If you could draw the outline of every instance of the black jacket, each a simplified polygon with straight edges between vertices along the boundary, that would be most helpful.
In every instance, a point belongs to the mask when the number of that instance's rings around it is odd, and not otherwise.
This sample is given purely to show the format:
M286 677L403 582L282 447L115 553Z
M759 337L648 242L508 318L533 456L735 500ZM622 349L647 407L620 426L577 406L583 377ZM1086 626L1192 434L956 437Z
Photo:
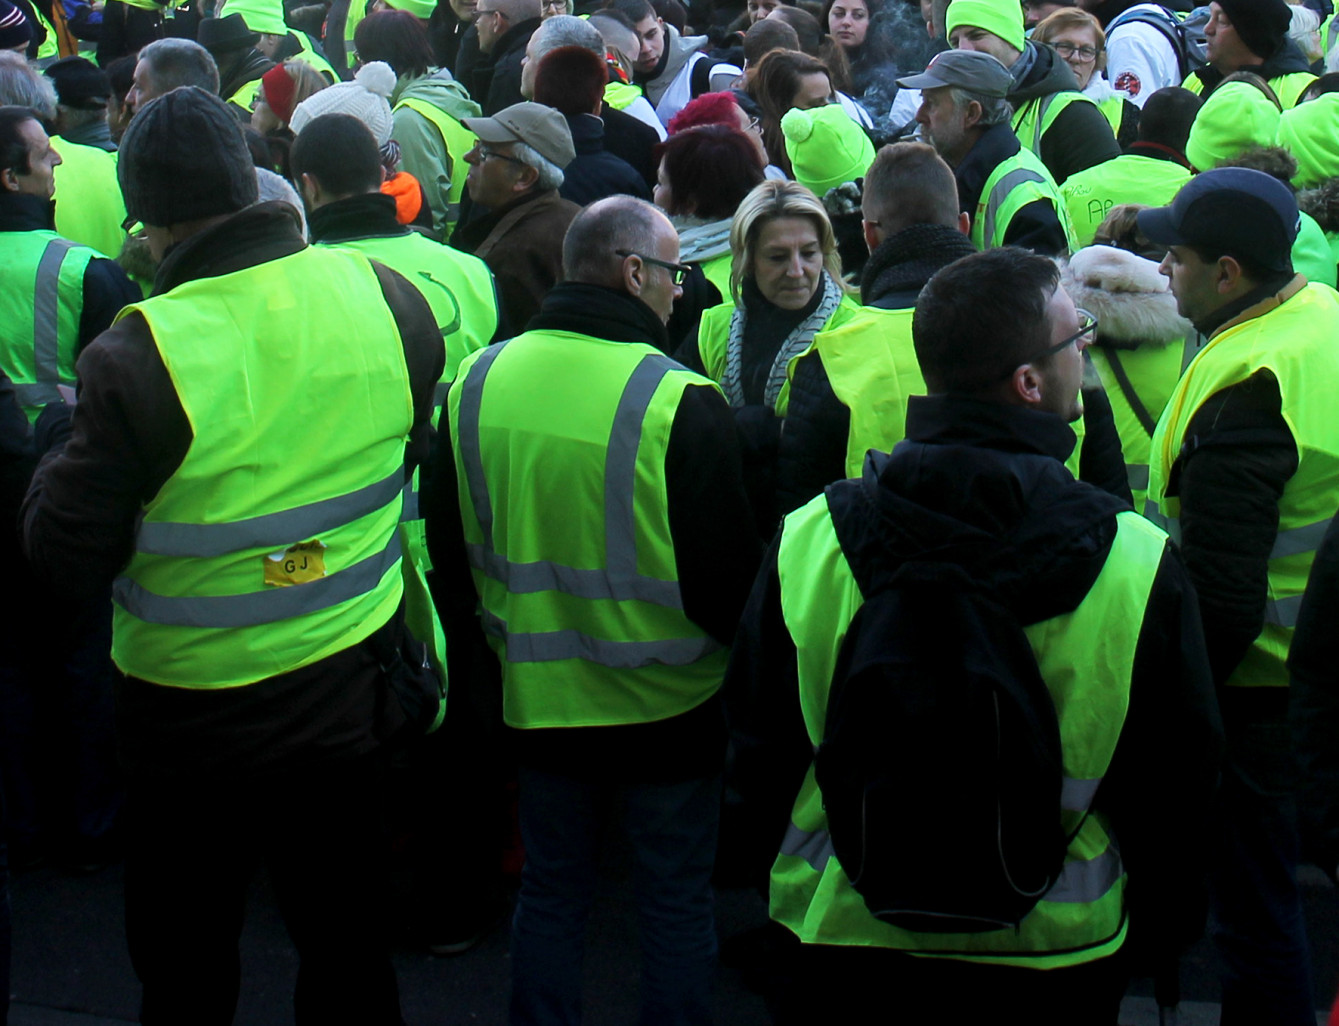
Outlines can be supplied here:
M193 439L191 427L143 316L130 314L97 338L79 359L80 391L69 442L42 459L23 507L24 547L36 571L73 595L96 594L126 567L133 552L137 522L142 510L179 467ZM367 640L303 668L243 687L205 690L165 687L134 678L120 679L118 698L122 762L131 775L183 774L230 779L367 754L405 723L402 711L388 695L384 670L397 656L403 627L398 612ZM173 247L160 265L153 292L160 294L180 283L229 273L296 253L304 248L294 211L282 202L257 204ZM446 359L432 311L414 288L396 273L375 264L380 288L401 335L413 396L415 425L406 446L407 472L427 456L433 393ZM317 310L320 296L306 297Z
M471 85L471 95L481 106L485 116L491 116L511 105L521 102L525 99L521 92L522 64L530 37L539 26L542 19L532 18L515 24L497 41L491 54L491 67L486 90L482 88L482 81L477 81L478 91ZM479 80L479 70L475 78Z
M135 54L147 44L165 37L196 38L200 17L191 4L175 9L169 18L160 10L147 10L119 0L110 0L104 8L101 29L96 49L97 64L103 68L119 57Z
M1328 530L1313 564L1288 659L1291 676L1290 712L1299 773L1298 814L1304 856L1325 870L1333 879L1339 869L1339 747L1333 742L1339 731L1339 635L1333 628L1339 620L1339 521Z
M975 219L982 192L990 175L1001 162L1018 153L1022 146L1009 123L1005 122L986 129L954 171L957 183L960 210ZM1055 207L1043 199L1023 206L1013 217L1003 239L1004 244L1030 249L1043 255L1058 256L1068 251L1069 244Z
M591 114L579 114L565 117L571 133L576 154L574 158L564 169L564 180L559 192L562 197L583 206L611 195L624 194L650 201L651 193L642 177L628 162L606 150L604 125L601 119Z
M657 179L659 162L655 155L655 149L661 140L656 130L636 117L604 103L601 112L601 117L604 123L604 147L607 152L621 158L633 167L647 184L647 188L653 190Z
M116 261L102 257L94 257L89 262L83 275L82 298L76 347L76 355L100 333L108 328L122 307L142 298L139 288L129 280ZM17 232L54 230L54 207L52 202L28 194L0 192L0 232Z
M948 396L912 398L906 439L888 455L871 455L862 481L830 485L826 494L847 560L883 559L900 544L909 552L964 533L994 538L993 578L1024 625L1069 612L1086 595L1111 549L1119 502L1065 474L1059 462L1074 440L1068 426L1051 414ZM1126 950L1149 961L1176 954L1200 936L1206 911L1201 876L1179 853L1201 846L1221 752L1221 727L1205 657L1194 594L1172 546L1165 548L1137 641L1128 715L1094 805L1110 817L1129 876L1128 906L1131 926ZM760 880L774 859L813 751L800 714L796 647L782 619L775 542L745 610L725 688L732 741L732 782L743 803L731 832L741 849L736 853Z
M428 32L430 44L433 52L435 66L454 71L462 40L472 23L465 22L458 18L448 0L438 0L428 23Z
M739 452L734 442L731 413L717 389L706 384L684 390L671 428L665 458L667 512L685 615L719 642L730 644L760 555L741 481ZM616 771L621 780L655 778L683 779L719 770L725 741L719 703L713 699L682 715L658 722L613 727L536 729L511 732L522 761L561 772L601 774ZM438 445L427 482L422 489L429 549L437 578L433 590L446 601L440 606L452 655L476 651L481 641L475 590L466 559L457 493L457 479L446 417L441 419ZM562 330L614 341L641 342L664 350L664 328L652 311L636 298L599 286L565 281L552 289L529 330ZM452 670L452 682L468 680L468 674Z
M1043 135L1038 156L1054 177L1058 186L1070 175L1120 155L1120 150L1106 116L1092 102L1072 102L1056 117L1049 130ZM1016 113L1029 103L1058 92L1077 90L1077 82L1067 64L1052 48L1027 43L1036 54L1035 61L1022 80L1016 83L1008 97Z

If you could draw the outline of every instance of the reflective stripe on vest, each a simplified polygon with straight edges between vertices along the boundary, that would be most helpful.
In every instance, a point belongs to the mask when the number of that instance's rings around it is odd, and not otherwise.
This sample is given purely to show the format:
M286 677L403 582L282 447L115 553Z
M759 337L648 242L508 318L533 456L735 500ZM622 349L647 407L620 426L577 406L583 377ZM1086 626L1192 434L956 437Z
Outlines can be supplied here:
M1298 466L1278 502L1278 531L1269 556L1263 630L1226 683L1237 686L1288 686L1285 663L1314 555L1339 503L1339 419L1323 399L1324 383L1339 378L1339 353L1334 352L1334 334L1339 325L1339 296L1326 286L1313 283L1284 289L1284 301L1267 300L1258 315L1230 322L1203 345L1182 376L1160 420L1151 444L1150 473L1147 509L1179 541L1181 496L1166 493L1175 466L1194 449L1187 445L1187 432L1197 412L1212 396L1265 370L1279 383L1281 413L1296 446Z
M95 255L90 248L47 231L0 233L0 281L7 283L12 304L0 320L0 364L14 383L17 398L30 421L35 420L44 404L61 401L57 384L75 384L74 363L83 298L82 281L88 262Z
M1117 950L1125 937L1124 870L1104 813L1092 807L1123 726L1141 623L1166 544L1166 536L1132 513L1118 514L1116 536L1101 572L1081 603L1072 612L1024 628L1059 714L1065 775L1058 814L1071 841L1060 877L1017 928L976 934L923 934L897 929L875 918L850 884L832 850L820 791L809 766L771 876L771 915L807 943L877 946L931 955L1043 968L1073 965L1104 957ZM785 519L777 559L783 618L795 644L803 718L811 746L822 740L829 688L849 627L864 600L842 550L823 495Z
M474 512L485 538L482 544L467 545L471 565L518 594L555 590L586 599L637 600L682 610L682 598L677 581L660 580L638 574L634 501L634 478L643 419L659 383L672 367L664 359L647 356L635 368L618 403L606 453L605 525L606 567L599 569L574 568L547 561L512 563L493 549L493 516L479 443L479 417L484 385L493 363L507 342L487 350L478 360L474 373L463 383L458 431ZM528 651L528 644L511 635L507 648ZM548 651L568 650L568 646L554 638ZM543 659L584 657L575 651L569 655L545 655ZM601 655L593 660L608 666ZM620 641L610 651L627 644Z
M979 250L1002 246L1014 216L1023 207L1038 200L1048 202L1052 207L1065 235L1071 250L1076 248L1073 227L1066 207L1050 173L1036 156L1021 146L1018 152L1003 160L994 168L984 184L970 227L970 239Z
M143 316L192 430L192 442L180 464L144 509L131 562L114 584L113 657L123 672L158 684L187 688L223 688L247 685L314 663L363 640L393 615L402 597L400 521L405 439L413 425L413 405L403 343L370 261L358 254L311 247L229 274L191 281L121 311ZM342 328L335 336L321 329L312 303L294 299L320 295L320 312ZM220 375L219 367L245 367L245 374ZM319 446L296 445L304 437L321 439ZM199 346L200 331L207 330L211 345Z
M445 406L457 469L458 491L468 557L480 599L485 633L503 663L504 718L520 728L649 722L689 711L716 691L723 676L727 650L685 616L668 522L664 462L669 433L684 388L710 384L644 344L605 341L568 332L532 331L468 357ZM560 510L539 504L551 496L563 496ZM561 433L551 428L557 415L565 419Z

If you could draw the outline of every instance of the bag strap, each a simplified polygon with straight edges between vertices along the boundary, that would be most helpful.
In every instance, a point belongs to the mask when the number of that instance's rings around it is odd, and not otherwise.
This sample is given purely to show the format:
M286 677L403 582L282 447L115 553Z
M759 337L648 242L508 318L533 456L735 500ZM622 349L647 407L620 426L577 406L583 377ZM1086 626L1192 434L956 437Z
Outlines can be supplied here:
M1130 379L1119 358L1115 349L1102 349L1107 358L1115 375L1122 394L1147 434L1152 438L1156 428L1156 419L1152 417L1135 390Z

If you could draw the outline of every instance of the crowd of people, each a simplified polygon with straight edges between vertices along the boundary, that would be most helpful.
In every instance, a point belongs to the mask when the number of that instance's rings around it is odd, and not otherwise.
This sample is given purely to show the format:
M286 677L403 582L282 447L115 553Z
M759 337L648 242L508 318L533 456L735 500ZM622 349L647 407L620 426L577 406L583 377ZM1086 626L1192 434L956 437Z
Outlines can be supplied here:
M1118 0L242 0L0 0L0 466L15 609L0 664L0 1003L8 996L8 871L48 861L82 872L125 859L126 935L146 1023L231 1023L239 994L238 933L252 858L263 856L299 957L296 1021L401 1023L384 890L394 830L419 882L414 936L438 956L466 952L510 913L513 1024L579 1023L583 938L611 825L626 839L640 924L642 1024L708 1023L717 959L712 883L755 886L768 898L768 924L736 941L776 1023L851 1022L890 1002L903 1022L1114 1023L1131 979L1152 976L1162 1005L1175 1006L1179 957L1210 928L1221 958L1223 1023L1314 1024L1314 986L1296 873L1303 860L1339 874L1339 681L1328 628L1339 608L1339 425L1324 397L1339 374L1339 35L1331 0L1216 0L1195 10Z

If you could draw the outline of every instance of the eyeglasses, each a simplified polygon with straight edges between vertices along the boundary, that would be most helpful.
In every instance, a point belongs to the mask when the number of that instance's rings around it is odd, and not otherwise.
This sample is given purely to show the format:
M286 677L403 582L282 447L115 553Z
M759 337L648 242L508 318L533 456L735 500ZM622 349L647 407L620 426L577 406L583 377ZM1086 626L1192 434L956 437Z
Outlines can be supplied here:
M676 286L681 286L686 276L692 269L689 265L673 262L665 261L658 258L647 256L638 252L624 249L616 249L615 254L624 257L636 257L644 263L664 268L670 272L672 283Z
M524 161L517 158L488 149L481 145L477 145L475 149L478 155L479 162L482 163L490 159L499 159L508 162L526 166Z
M558 12L563 12L567 10L568 6L567 0L544 0L543 5L543 10L552 10Z
M485 17L491 15L500 15L503 13L498 9L484 10L480 9L476 9L476 22Z
M1070 345L1088 337L1090 342L1094 338L1098 322L1097 317L1083 309L1077 309L1076 312L1080 319L1081 328L1073 334L1047 348L1036 356L1025 362L1033 363L1059 353Z
M751 117L746 127L746 131L759 131L761 127L761 122L759 117Z
M1094 61L1099 51L1091 46L1077 46L1068 42L1057 42L1050 45L1065 60L1077 58L1080 63L1086 63Z

